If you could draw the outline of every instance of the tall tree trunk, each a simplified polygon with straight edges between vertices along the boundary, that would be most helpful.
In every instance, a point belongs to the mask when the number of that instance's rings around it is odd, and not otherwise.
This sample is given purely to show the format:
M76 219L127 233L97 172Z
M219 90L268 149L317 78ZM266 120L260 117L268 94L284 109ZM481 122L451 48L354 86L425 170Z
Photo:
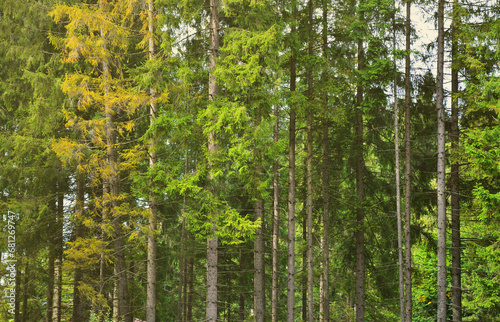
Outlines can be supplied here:
M323 204L323 214L322 219L323 223L322 248L323 253L322 264L321 292L320 297L320 321L328 322L330 320L329 307L330 298L329 297L330 292L329 281L329 196L329 156L328 143L329 139L328 134L329 130L328 117L328 95L326 89L325 91L323 100L324 108L324 112L322 140L323 155L322 166L322 182ZM323 14L322 19L323 28L322 33L322 50L323 58L327 61L328 37L328 2L325 0L322 1ZM328 73L325 69L322 76L325 85L328 81Z
M406 24L405 28L406 40L405 73L405 292L406 302L405 306L406 312L406 322L412 322L412 294L411 271L411 230L411 148L411 117L410 113L411 103L411 94L410 75L411 69L410 58L411 40L410 36L411 28L410 22L411 4L411 0L406 0Z
M312 224L313 226L313 201L312 196L313 192L312 177L312 146L313 142L312 133L313 95L313 81L312 66L308 66L308 98L307 127L307 179L307 195L306 199L307 217L307 296L307 309L308 307L307 322L313 322L313 251ZM309 21L308 25L309 29L309 35L308 54L311 58L313 54L313 36L312 27L313 9L312 0L309 0L308 6L309 12Z
M185 244L187 232L186 229L186 216L185 212L186 206L186 196L184 193L183 199L183 203L181 212L182 216L181 231L181 245L180 249L179 270L179 285L178 292L177 321L182 322L185 315L186 301L186 254L185 250L186 246ZM187 173L187 167L188 163L187 154L186 152L185 169L185 173Z
M23 286L22 291L23 289L22 296L23 300L22 311L21 322L27 322L28 320L29 315L28 304L28 299L30 295L29 293L30 289L29 278L30 271L29 262L30 261L26 260L25 265L23 284ZM16 275L20 275L19 273ZM19 290L21 289L16 289Z
M152 322L156 321L156 266L157 248L156 231L157 227L158 205L157 199L154 190L154 183L152 178L149 178L149 185L150 189L149 194L149 204L150 212L149 216L148 237L147 266L147 277L146 322ZM149 46L149 59L153 61L155 53L154 31L154 0L148 0L148 16ZM156 139L154 133L150 142L149 161L149 168L154 170L157 160L157 152L155 151ZM151 98L150 107L150 124L153 125L158 113L155 98L156 94L154 89L150 87L150 94ZM150 176L154 176L152 172Z
M83 227L82 222L84 214L85 192L84 188L85 184L83 174L77 172L77 189L75 209L75 225L74 234L75 240L83 236ZM83 310L83 300L82 295L79 289L79 285L83 278L83 273L81 268L77 267L74 272L73 293L73 304L72 321L84 321Z
M437 322L445 322L447 310L446 303L446 211L445 188L445 114L443 100L444 102L443 76L444 64L444 0L438 0L438 41L436 86L437 86L436 102L437 116L437 173L437 184L438 234L437 257Z
M218 237L210 237L207 242L207 285L206 308L206 321L211 322L215 322L217 319L217 285L218 263ZM219 88L215 76L214 72L216 64L216 60L219 56L219 29L218 0L210 0L210 39L209 62L209 67L210 71L209 76L209 100L214 101L219 92ZM210 155L216 154L215 132L210 132L208 139L208 150ZM214 219L212 229L215 233L216 227L216 223ZM210 171L209 176L209 181L213 181L213 175Z
M254 299L255 321L258 322L263 322L265 318L265 266L264 251L263 218L263 211L264 205L258 190L257 195L257 199L255 202L255 220L261 220L262 224L256 231L256 237L254 243ZM260 181L263 171L261 164L262 164L262 158L260 148L255 148L254 155L254 160L256 167L256 180ZM260 124L262 116L259 110L256 120L256 128Z
M394 53L394 69L395 73L393 86L394 98L394 119L395 153L395 166L396 188L396 201L397 223L398 254L398 268L399 286L400 308L400 321L405 322L405 306L403 265L402 242L402 233L401 202L400 168L399 138L399 114L397 90L397 76L396 72L397 68L397 63L396 56ZM393 20L393 50L395 54L397 48L396 43L396 23L395 10ZM394 8L396 7L395 2L394 2Z
M362 83L360 79L357 88L356 115L356 135L355 139L356 151L356 188L357 198L356 221L356 230L355 234L356 244L356 321L360 322L364 321L365 307L365 258L364 223L365 219L364 206L364 167L363 144L363 112L362 107L364 91ZM358 42L358 71L364 71L364 54L363 41L361 38ZM363 22L363 14L362 13L360 18Z
M289 135L289 176L288 199L288 238L287 242L288 246L287 275L287 322L294 322L295 290L294 282L295 284L295 141L296 137L295 128L296 117L295 106L291 105L290 108ZM290 60L290 87L291 95L294 96L296 88L296 51L292 43L292 54ZM296 30L295 21L292 21L291 33L294 37ZM295 18L297 9L294 2L293 15Z
M20 303L21 299L21 295L19 291L15 292L15 297L14 318L14 322L20 322L21 320L21 316L20 314L21 310ZM21 276L20 271L16 271L15 282L15 288L16 290L21 290ZM21 268L23 262L21 257L17 263L16 269Z
M271 312L271 318L272 322L278 322L279 317L278 314L278 282L279 252L279 208L278 210L279 202L279 165L276 157L273 163L273 213L272 236L272 279ZM276 119L273 131L273 143L276 145L278 141L279 129L279 108L278 104L274 104L274 115Z
M193 302L194 284L194 258L191 254L189 257L187 272L188 270L188 282L187 280L188 291L186 303L186 315L185 322L191 322L192 320L192 306Z
M56 246L56 235L57 237L56 229L52 227L57 227L57 225L54 225L49 228L50 230L49 244L50 244L48 263L47 303L46 312L46 322L52 322L53 318L53 311L54 307L53 303L54 297L54 282L55 270ZM56 199L54 196L49 202L49 207L55 218L57 218L57 212Z
M254 299L255 321L258 322L263 322L265 317L265 300L264 275L265 271L264 262L264 239L262 226L256 231L256 236L254 248L255 249L254 262ZM255 203L255 220L263 219L263 204L262 200L256 200Z
M453 162L451 166L451 175L450 179L451 189L451 210L452 266L451 272L452 278L452 301L453 321L462 321L461 278L461 237L460 214L459 191L459 163ZM458 99L456 96L459 90L458 67L458 39L457 34L460 23L460 17L458 0L453 0L453 7L452 36L452 99L451 126L451 147L452 151L456 150L459 145L459 120Z
M60 185L58 185L57 200L57 208L55 238L55 242L54 246L55 250L54 271L54 281L53 304L53 309L52 318L53 322L61 322L61 308L62 300L61 296L62 286L62 274L63 234L63 217L64 207L63 209L64 195Z

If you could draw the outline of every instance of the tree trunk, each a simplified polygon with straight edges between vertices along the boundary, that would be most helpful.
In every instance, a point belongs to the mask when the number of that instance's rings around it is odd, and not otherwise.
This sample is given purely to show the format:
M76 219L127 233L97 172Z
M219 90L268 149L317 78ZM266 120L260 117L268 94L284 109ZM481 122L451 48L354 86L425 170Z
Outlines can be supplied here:
M271 318L272 322L278 322L279 317L278 314L278 278L279 256L279 208L278 210L279 202L279 165L276 157L273 163L273 214L272 237L272 281ZM273 131L273 143L276 145L278 141L279 129L279 108L278 104L274 104L274 115L276 119Z
M54 249L55 247L54 274L54 284L53 301L53 305L52 322L61 322L61 308L62 300L61 296L62 286L62 269L63 239L63 210L64 194L62 193L60 185L58 185L57 200L57 207L56 226L55 235L56 233Z
M22 294L23 301L22 310L21 322L27 322L29 313L28 312L28 300L30 288L29 281L29 276L30 272L29 261L26 261L25 265ZM19 289L15 289L17 290L21 290L20 287ZM18 272L17 275L21 275Z
M265 317L265 297L264 290L265 292L264 283L265 272L264 261L264 239L262 227L259 227L256 233L255 245L254 246L255 250L254 265L254 299L255 321L258 322L263 322ZM255 220L263 219L263 203L260 199L255 202Z
M461 237L460 214L459 191L459 163L453 162L451 166L451 175L450 179L451 191L451 210L452 266L451 272L452 278L452 301L453 321L462 321L461 278ZM457 33L460 23L460 15L458 11L458 0L453 0L453 7L452 36L452 99L451 126L451 147L452 151L458 150L460 133L459 126L459 120L458 99L456 96L459 90L458 67L458 41Z
M405 322L405 306L404 283L403 267L402 240L402 234L401 203L401 198L400 173L399 134L399 115L397 89L397 77L396 73L397 65L396 56L394 56L394 69L395 73L393 89L394 95L394 113L395 159L396 194L397 229L398 247L398 269L399 285L400 307L400 321ZM396 20L394 12L393 23L393 49L395 53L397 48L396 43ZM396 6L394 1L394 7Z
M356 136L355 140L357 154L356 159L356 188L357 198L356 221L356 230L355 234L356 244L356 321L360 322L364 321L365 307L365 266L364 223L365 219L364 206L364 168L363 145L363 112L362 108L363 98L363 86L360 79L357 89L356 116ZM361 71L364 69L364 58L363 39L358 40L358 70ZM361 14L361 20L363 20L362 13Z
M185 321L187 322L191 322L192 320L192 306L193 302L194 284L194 257L191 255L189 258L187 271L188 269L188 283L187 281L188 291L186 303L186 317Z
M308 97L307 130L307 195L306 199L307 217L307 296L307 309L308 307L307 322L313 322L313 250L312 226L313 224L313 204L312 196L313 192L312 177L312 146L313 142L312 133L313 95L313 83L312 66L309 66L308 77ZM313 11L312 0L309 0L308 8L309 7L309 35L308 54L311 58L313 54L313 37L312 26Z
M83 236L83 227L82 222L84 214L85 198L85 192L84 188L85 184L83 174L77 172L77 189L75 211L75 223L74 236L75 240ZM83 300L82 295L78 287L80 283L83 279L83 273L81 268L77 267L74 272L73 293L73 304L72 321L84 321L83 310Z
M437 116L437 150L438 157L437 164L437 184L438 234L437 257L437 322L445 322L447 309L446 304L446 211L445 188L445 114L443 101L444 99L443 78L444 60L444 0L438 0L438 41L436 86L437 86L436 102Z
M158 205L157 199L154 190L154 183L152 178L149 178L149 185L150 189L149 194L149 205L150 211L148 231L147 271L147 275L146 322L152 322L156 321L156 266L157 248L156 231L157 227ZM154 59L155 52L154 33L154 0L148 0L148 20L149 42L149 60ZM149 160L149 166L154 172L154 168L157 162L157 154L155 150L156 139L153 133L150 143ZM153 126L157 113L157 106L155 100L156 93L154 89L150 87L150 94L151 98L150 107L150 124ZM151 176L155 175L151 172Z
M218 263L218 237L210 237L207 242L207 285L206 308L206 321L211 322L215 322L217 319L217 285ZM216 64L216 60L219 56L219 29L218 0L210 0L210 39L209 62L209 67L210 71L209 76L209 100L214 101L219 92L219 88L215 76L214 72ZM210 132L208 139L208 150L210 155L215 154L217 149L215 142L215 132ZM214 219L212 229L215 233L216 227L216 223ZM213 181L213 175L210 171L209 176L209 181Z
M47 297L46 318L46 322L52 322L53 318L53 311L54 307L53 303L54 297L54 282L55 270L56 246L56 229L52 228L58 225L54 225L49 228L50 232L49 243L50 247L49 251L48 266L48 274ZM57 218L57 213L56 198L52 198L49 202L49 207L51 212L56 216L53 217Z
M411 40L410 36L411 28L410 22L411 4L411 0L406 0L406 24L405 28L406 38L405 76L405 292L406 302L405 306L406 312L406 322L412 322L412 293L411 270L411 201L411 122L410 124L411 117L410 113L411 103L411 92L410 79L411 73L410 54Z
M325 89L325 92L323 101L324 107L324 112L322 142L323 153L322 168L322 182L323 204L323 214L322 218L323 224L323 233L321 243L322 252L323 256L322 261L322 272L320 298L320 321L327 322L330 320L329 307L330 298L329 297L330 292L329 281L329 196L329 157L328 142L329 138L328 111L328 95ZM322 22L323 26L322 35L322 53L325 60L327 59L328 39L328 16L328 2L324 0L322 2L323 13ZM325 69L323 72L323 81L325 85L328 81L328 73Z
M295 125L296 120L295 106L290 105L289 137L289 180L288 203L288 238L287 242L288 246L287 273L287 322L294 322L295 289L294 285L295 281L295 138L296 140ZM296 55L294 46L292 43L292 54L290 60L290 87L291 95L293 96L296 89ZM295 22L292 22L291 34L294 35L296 31ZM293 11L293 15L295 18L297 9L294 5Z

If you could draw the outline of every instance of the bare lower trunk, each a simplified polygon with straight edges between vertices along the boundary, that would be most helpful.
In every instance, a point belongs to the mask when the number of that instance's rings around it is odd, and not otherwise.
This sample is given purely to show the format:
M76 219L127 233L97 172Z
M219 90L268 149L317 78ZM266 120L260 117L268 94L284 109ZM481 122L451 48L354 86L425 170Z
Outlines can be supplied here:
M218 264L218 237L212 237L207 240L207 284L206 307L206 321L211 322L215 322L217 319L217 300L218 292L217 287ZM214 72L216 64L216 60L219 56L219 29L218 0L210 0L210 40L209 63L209 67L210 71L209 76L209 100L214 101L219 92L219 88L216 82ZM213 132L209 134L208 141L208 150L210 155L214 155L217 149L215 141L215 133ZM215 232L217 228L215 218L212 224L212 231ZM211 172L209 174L209 181L213 181L213 176Z
M294 322L295 282L295 140L296 136L295 129L296 115L294 106L290 106L289 137L289 170L288 213L288 238L287 242L288 246L287 275L287 322ZM290 90L293 96L296 89L296 64L295 49L292 47L292 55L290 61ZM296 30L294 22L292 24L292 28L291 33L294 34ZM297 9L294 7L294 16L296 16Z
M410 0L406 0L406 5L406 48L405 71L405 295L406 299L405 303L406 313L406 322L412 322L412 294L411 271L411 233L410 229L411 225L411 140L410 134L411 134L410 122L411 118L410 112L411 102L410 71L410 40L410 20L411 4Z
M364 168L363 145L363 112L361 107L363 100L363 85L360 83L357 88L356 125L356 149L357 153L356 160L356 187L357 199L356 222L356 230L355 234L356 244L356 321L360 322L364 321L365 307L365 258L364 223L365 219L364 206ZM362 71L364 68L364 57L363 40L358 40L358 70Z
M75 210L75 225L74 234L75 240L82 237L83 231L82 223L84 212L85 194L84 185L85 187L84 177L81 173L77 173L77 192ZM73 304L72 321L84 321L83 306L83 300L82 295L79 289L79 285L83 278L83 273L81 268L77 267L74 272L73 291Z
M57 198L57 207L56 228L55 249L54 272L54 282L53 303L52 322L61 322L61 308L62 300L61 296L62 286L62 272L63 234L63 210L64 194L60 191L58 191ZM58 190L62 190L60 186L58 186Z
M264 239L262 228L261 226L256 233L255 245L254 266L255 271L254 276L254 298L255 320L257 322L263 322L265 316L264 279ZM263 202L259 200L255 202L255 220L263 220Z
M446 300L446 213L445 186L445 114L443 101L444 99L443 80L444 58L444 0L438 0L438 41L436 86L437 86L436 102L438 131L437 140L438 157L437 164L437 190L438 228L437 263L437 322L446 322L447 305Z
M279 202L279 165L275 158L273 162L273 215L272 238L272 279L271 312L271 318L272 322L278 322L278 279L279 247L279 212L278 208ZM279 108L277 104L274 107L274 113L276 120L273 133L273 141L275 145L278 141L279 123Z

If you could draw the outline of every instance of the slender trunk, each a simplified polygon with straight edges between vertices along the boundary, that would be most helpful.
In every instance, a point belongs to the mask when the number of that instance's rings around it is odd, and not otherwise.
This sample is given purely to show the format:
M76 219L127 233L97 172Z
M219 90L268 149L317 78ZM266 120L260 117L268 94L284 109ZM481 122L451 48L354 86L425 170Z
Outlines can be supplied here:
M295 284L295 138L296 140L295 125L296 120L295 106L290 105L289 137L289 180L288 203L288 238L287 242L288 246L287 275L287 322L294 322L295 290L294 282ZM292 43L292 54L290 60L290 87L291 95L293 96L296 89L296 55L294 46ZM296 31L295 22L292 22L291 34L294 35ZM293 11L293 15L295 18L297 9L294 5Z
M254 246L255 251L254 260L254 299L255 321L258 322L263 322L265 317L264 278L264 238L262 228L260 226L256 233L255 245ZM255 202L255 220L263 219L263 203L260 199Z
M157 248L156 231L157 227L158 205L157 199L154 190L153 178L149 178L149 185L150 189L149 194L149 201L150 215L149 213L147 264L147 275L146 322L152 322L156 321L156 266ZM154 33L154 0L148 0L148 20L149 42L149 60L154 59L155 52ZM149 167L154 170L157 160L157 154L155 150L156 139L154 133L150 142L149 163ZM158 113L155 98L156 94L154 89L150 88L151 103L150 104L150 124L153 125Z
M397 223L398 251L398 269L399 285L400 307L400 321L405 322L405 306L403 266L402 241L402 234L401 201L400 169L399 136L399 113L397 91L397 76L395 72L393 89L394 95L394 109L395 155L395 166L396 188L396 201ZM396 26L395 15L394 13L393 22L393 49L395 53L397 48L396 43ZM397 65L396 56L394 54L394 70L396 73Z
M77 172L77 190L75 210L75 225L74 234L75 240L83 236L83 228L82 223L84 212L84 205L85 199L84 188L85 184L83 175ZM84 321L83 310L83 300L82 295L79 289L79 285L83 278L83 273L81 268L77 267L74 272L73 291L73 304L72 321Z
M437 165L437 184L438 234L437 257L437 322L445 322L447 310L446 303L446 211L445 188L445 114L443 101L444 99L443 78L444 62L444 0L438 0L438 41L437 64L437 71L436 84L437 88L436 101L438 134L437 135L437 152L438 156Z
M55 270L56 246L56 235L57 237L56 229L53 228L58 226L54 225L50 227L50 234L49 241L50 245L48 263L48 274L47 297L46 318L46 322L52 322L53 318L53 311L54 307L53 303L54 297L54 282ZM56 198L51 198L49 205L50 210L54 215L55 218L57 218Z
M182 216L181 231L181 245L180 249L179 270L180 275L179 278L178 296L177 315L177 321L179 322L183 321L183 315L185 315L186 293L186 268L185 241L187 233L186 228L186 220L185 216L186 202L186 196L184 193L183 199L183 203L181 212ZM186 152L185 169L185 173L187 173L187 167L188 161Z
M192 320L192 306L193 302L194 284L194 257L190 255L188 263L188 281L187 283L188 287L188 291L186 305L187 309L186 313L186 317L185 321L187 322L191 322Z
M308 310L307 321L312 322L313 320L313 248L312 228L313 222L313 205L312 196L313 192L312 179L312 146L313 142L312 133L312 118L313 110L312 106L313 102L313 83L312 66L309 66L308 77L308 97L309 103L308 107L307 120L307 189L306 205L307 211L307 296L307 306ZM313 38L312 25L313 11L312 0L309 0L308 8L309 7L309 35L308 54L311 58L313 54Z
M279 165L276 157L273 163L273 214L272 237L272 281L271 318L272 322L278 322L279 317L278 314L278 278L279 256L279 212L278 208L279 202ZM273 143L276 145L278 141L279 129L279 109L278 104L275 104L274 109L274 114L276 119L273 131Z
M206 321L211 322L215 322L217 319L217 295L218 253L218 237L212 237L207 240L207 284L206 307ZM210 39L209 62L209 67L210 71L209 76L209 100L214 101L219 92L219 88L215 76L214 71L216 63L216 60L219 56L219 29L218 0L210 0ZM215 132L210 132L208 139L208 150L210 155L215 155L217 148L215 141ZM216 227L216 222L214 218L212 229L215 233ZM209 181L213 181L213 175L210 171L209 176Z
M62 286L62 273L63 235L63 210L64 195L61 191L61 187L58 185L57 200L56 232L55 243L54 278L53 306L52 322L61 322L61 308L62 300L61 296Z
M411 4L411 0L406 0L406 24L405 28L406 38L405 76L405 290L406 302L405 306L406 312L406 322L412 322L412 294L411 271L411 202L411 140L411 127L410 123L411 117L410 113L411 101L410 73L411 71L410 57L411 41L410 35L411 27L410 22Z
M302 253L302 273L303 271L301 283L302 293L302 321L307 321L307 283L307 244ZM302 236L303 240L307 243L307 214L306 211L303 215L302 226ZM307 181L307 173L306 177L304 181ZM307 196L306 199L307 201Z
M263 218L263 202L259 194L255 203L255 220L261 220L262 224L256 231L256 238L254 244L254 299L255 321L258 322L263 322L265 318L265 266L264 251ZM263 172L261 164L262 163L261 156L261 152L259 148L255 148L254 154L254 158L257 170L256 173L256 180L259 182ZM261 123L261 113L259 110L256 120L256 127Z
M323 259L322 260L322 267L320 313L320 321L328 322L330 320L329 307L330 298L329 297L329 243L329 171L328 156L329 152L328 147L328 134L329 130L328 119L328 95L325 89L325 92L323 101L324 107L324 112L322 142L323 153L322 168L322 182L323 204L323 214L322 219L323 223L322 248ZM328 2L324 0L322 1L323 13L322 22L323 26L322 35L322 53L325 60L327 59L328 39L328 16ZM322 77L325 85L328 81L328 73L325 69Z
M451 271L452 279L452 301L453 321L462 321L461 280L461 238L460 233L461 229L460 224L459 183L460 178L459 173L459 164L455 162L451 166L451 175L450 179L451 191L451 227L452 231L451 235L452 241L452 267ZM453 7L452 38L452 100L451 127L451 147L452 151L456 150L459 145L459 134L458 99L456 96L459 90L458 67L458 48L458 40L457 33L460 23L460 15L458 11L458 0L453 0Z
M20 312L21 312L20 303L20 297L21 295L19 291L16 291L15 296L14 318L14 322L19 322L21 321L21 317ZM21 290L21 276L20 271L16 271L15 282L15 289L17 290ZM17 264L16 269L18 269L22 267L22 257L18 260Z
M364 321L365 307L365 258L364 223L365 219L364 206L364 168L363 145L363 112L362 108L363 98L363 86L360 79L357 89L356 116L356 148L357 152L356 161L356 188L357 198L356 221L356 230L355 234L356 244L356 322ZM358 71L364 71L364 56L363 41L361 38L358 42ZM363 15L361 12L361 21L363 21Z

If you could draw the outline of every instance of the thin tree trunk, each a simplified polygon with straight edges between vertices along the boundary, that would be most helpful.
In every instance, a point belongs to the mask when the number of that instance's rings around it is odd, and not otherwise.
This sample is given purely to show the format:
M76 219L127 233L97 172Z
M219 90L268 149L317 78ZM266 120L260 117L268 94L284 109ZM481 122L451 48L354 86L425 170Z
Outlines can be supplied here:
M254 264L254 298L255 320L257 322L263 322L265 317L265 312L264 275L265 271L264 262L264 241L263 230L260 226L256 233L255 245L254 246L255 251ZM255 220L263 219L263 203L260 199L255 202Z
M356 116L356 148L357 152L356 161L356 187L357 199L356 222L356 230L355 234L356 244L356 321L360 322L364 321L365 307L365 258L364 223L365 219L364 206L364 168L363 145L363 112L362 108L363 98L363 86L360 79L357 89ZM363 41L361 38L358 42L358 71L364 71L364 56ZM363 21L363 14L361 14L360 20Z
M411 40L410 35L411 27L410 22L411 4L411 0L406 0L406 24L405 28L406 38L405 76L405 293L406 301L405 305L406 313L406 322L412 322L412 294L411 271L411 227L411 140L411 114L411 94L410 75L411 69L410 58Z
M19 322L21 321L21 317L20 312L21 312L20 303L21 298L20 300L21 295L19 291L15 292L15 297L14 318L14 322ZM15 282L15 288L16 290L21 290L21 273L16 271ZM18 260L16 268L21 268L23 263L22 258L22 257Z
M74 234L75 240L81 237L83 232L82 222L84 213L85 193L84 186L85 186L83 174L77 172L77 190L75 210L75 225ZM83 279L83 273L81 268L77 267L74 272L73 291L73 304L72 321L84 321L83 310L83 300L82 295L78 287L80 283Z
M323 153L322 168L322 182L323 204L323 214L322 219L323 223L322 248L323 253L322 263L322 267L320 311L320 321L328 322L330 320L329 307L330 298L329 279L329 194L329 171L328 156L329 152L328 147L329 133L328 116L328 95L325 90L323 102L324 106L324 112L322 142ZM322 35L322 50L323 58L327 61L328 35L328 20L327 16L328 12L328 2L324 0L322 2L323 13L322 22L323 26ZM328 81L328 73L325 69L323 72L323 81L326 85Z
M158 205L157 199L154 190L154 183L152 177L149 181L150 190L149 193L149 206L150 210L148 232L147 270L147 279L146 318L147 322L152 322L156 321L156 266L157 248L156 231L157 227ZM154 33L154 0L148 0L148 20L149 42L149 60L154 59L155 52ZM154 89L150 87L150 94L151 98L150 107L150 123L152 127L158 114L155 99L156 94ZM157 162L157 154L155 150L156 139L153 133L150 143L149 160L149 168L153 170Z
M49 238L50 245L48 263L48 274L47 297L46 318L46 322L52 322L53 318L53 313L54 287L54 281L55 267L54 269L56 254L56 229L52 228L58 226L55 225L50 227L50 232L51 236ZM50 198L49 205L50 210L54 215L57 219L57 213L56 198Z
M461 268L461 238L459 193L459 164L455 162L451 164L451 175L450 179L451 191L451 227L452 231L451 235L452 241L452 267L451 271L452 279L452 301L453 321L462 321ZM457 33L460 23L460 15L458 11L458 0L453 0L453 7L452 36L452 100L451 127L451 147L452 151L456 150L459 145L459 134L458 99L456 96L459 90L458 67L458 40Z
M192 255L189 257L188 266L188 281L187 283L188 287L188 291L186 305L187 309L185 322L191 322L192 320L192 306L193 302L194 284L194 258Z
M53 306L53 312L52 316L53 322L61 322L61 308L62 300L61 296L62 286L62 271L63 235L63 210L64 194L62 193L60 185L58 185L57 200L57 209L55 239L55 243L54 278Z
M295 128L296 117L295 106L290 105L289 137L289 175L288 208L288 238L287 242L288 246L287 275L287 322L294 322L295 290L295 206L295 141L296 137ZM296 87L296 55L294 46L292 43L292 54L290 60L290 90L293 97ZM295 34L296 30L295 22L292 22L291 33L293 35ZM297 13L297 9L294 3L293 16L295 17Z
M217 319L217 291L218 257L218 237L210 237L207 242L207 285L206 308L206 321L211 322L215 322ZM210 71L209 76L209 100L214 101L219 92L219 88L215 76L214 72L216 64L216 60L219 56L219 29L218 0L210 0L210 39L209 62L209 67ZM217 149L215 141L215 132L210 132L208 139L208 150L210 155L215 154ZM215 233L216 227L216 222L214 219L212 229ZM213 181L213 175L210 171L209 176L209 181Z
M399 285L400 307L400 321L405 322L405 306L404 283L403 267L402 240L402 231L401 204L400 165L399 140L399 113L397 91L397 76L395 72L393 89L394 95L394 109L395 155L395 166L396 188L396 201L397 223L398 253L398 269ZM393 50L396 51L396 26L395 15L394 13L393 22ZM396 73L397 65L396 56L394 54L394 69ZM395 8L395 1L394 6Z
M313 222L313 203L312 196L313 192L312 177L312 147L313 141L312 134L313 94L313 83L312 66L309 66L308 77L308 99L309 103L308 107L307 120L307 189L306 205L307 211L307 296L307 309L308 307L307 321L312 322L313 320L313 248L312 228ZM313 54L313 38L312 25L313 11L312 0L309 0L308 8L309 7L309 35L308 54L311 58Z
M271 318L272 322L278 322L279 317L278 314L278 277L279 255L279 212L278 208L279 202L279 165L276 157L273 163L273 215L272 238L272 281ZM276 145L278 141L279 129L279 109L278 104L275 104L274 109L274 114L276 119L273 131L273 143Z
M437 322L445 322L447 310L446 303L446 211L445 188L445 114L443 101L444 99L443 78L444 62L444 0L438 0L438 41L436 86L437 86L436 102L437 116L437 147L438 151L437 170L437 184L438 234L437 257Z

